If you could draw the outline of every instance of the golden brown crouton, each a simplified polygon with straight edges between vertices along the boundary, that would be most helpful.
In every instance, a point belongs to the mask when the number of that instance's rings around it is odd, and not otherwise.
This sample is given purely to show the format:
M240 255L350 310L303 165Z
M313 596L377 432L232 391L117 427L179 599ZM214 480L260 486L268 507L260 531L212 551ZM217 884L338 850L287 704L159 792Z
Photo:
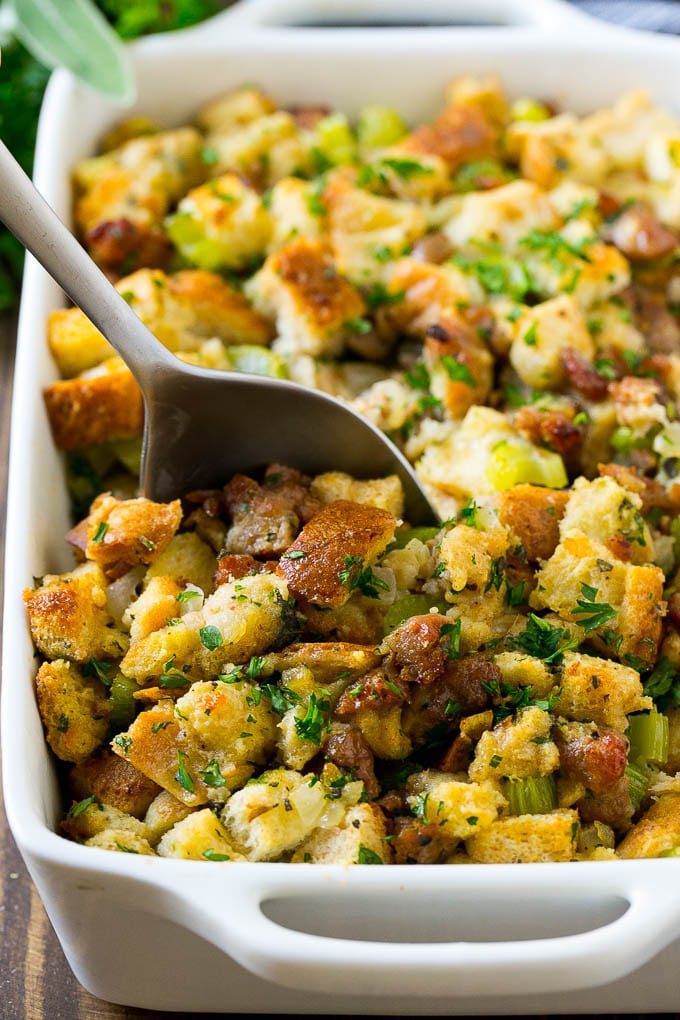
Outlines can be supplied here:
M387 831L385 825L385 818L380 808L373 804L358 804L349 808L340 824L331 828L318 828L298 846L292 858L293 863L349 864L366 863L390 863L390 846L386 841Z
M147 570L146 583L150 582L154 577L170 577L179 585L184 586L189 583L199 587L207 595L211 594L214 588L213 580L217 565L217 559L209 544L192 531L177 533L165 549L158 554Z
M183 819L195 809L185 804L176 798L166 790L162 789L150 804L143 820L146 830L147 837L151 845L155 846L163 835L177 823Z
M154 855L154 851L146 838L126 829L106 829L87 840L85 845L118 852L145 855Z
M273 331L269 321L253 309L243 294L216 273L196 269L179 271L168 276L168 291L172 298L191 310L194 317L191 329L198 336L208 337L217 336L225 343L256 345L266 345L272 338Z
M145 498L119 500L107 493L98 496L92 504L88 518L88 543L86 551L87 558L98 563L110 581L119 578L131 568L140 564L149 564L166 549L179 526L182 518L181 502L177 500L167 503L157 503Z
M644 696L639 673L632 668L613 661L573 652L565 652L559 697L553 709L556 713L570 719L582 721L593 721L600 725L609 726L622 731L627 727L627 715L633 712L648 710L653 707L652 699Z
M343 472L330 471L314 477L311 487L311 494L319 499L323 505L338 500L346 500L366 504L386 510L399 520L402 516L404 511L404 496L401 482L397 475L391 475L384 478L365 480L358 480Z
M276 318L279 350L315 355L337 355L341 352L353 320L362 317L366 310L362 297L352 284L335 270L332 259L321 243L297 239L269 256L260 272L250 282L249 291L256 309L271 318Z
M338 679L338 675L357 677L362 675L379 664L381 656L374 646L367 646L338 641L340 642L319 642L292 644L279 652L269 653L264 659L261 675L268 675L303 665L310 669L317 684L326 684Z
M486 117L481 109L465 105L450 105L443 110L432 125L421 125L411 134L401 141L399 147L409 152L438 155L444 160L453 172L464 162L476 160L494 155L498 141L498 132Z
M44 389L44 400L55 444L60 449L74 449L97 445L116 439L129 439L141 434L143 423L143 404L141 394L131 372L126 367L117 367L104 373L89 377L55 381Z
M157 576L150 579L142 594L128 606L123 616L123 626L129 626L131 643L141 640L152 632L168 625L170 621L180 615L181 607L177 600L182 588L174 579L164 576Z
M663 856L666 852L676 849L680 844L680 794L667 794L656 801L626 835L617 848L618 856L624 858L649 858Z
M575 841L579 826L579 816L575 810L557 810L547 814L522 815L500 819L467 840L466 846L471 859L478 863L531 863L553 861L569 861L575 857Z
M109 343L84 314L78 308L57 309L50 313L48 319L48 345L61 376L67 378L78 376L113 356L115 352Z
M103 659L116 658L127 648L128 636L116 628L107 607L105 588L106 579L97 564L90 562L79 565L72 572L61 575L45 575L39 588L26 590L23 597L28 613L32 638L38 649L49 659L64 658L84 664L91 658Z
M628 655L641 659L652 666L656 661L662 634L662 619L667 604L663 601L664 575L659 567L650 565L631 566L626 572L624 596L619 616L619 628L623 638L619 652L623 658Z
M102 683L95 678L85 678L75 664L61 659L41 665L36 678L36 692L40 714L46 729L47 740L55 754L62 760L77 763L86 760L106 737L108 726L108 701Z
M391 513L377 508L344 500L338 500L323 508L303 529L279 562L277 573L286 579L292 594L314 604L333 607L343 606L358 585L360 573L380 555L392 539L397 522Z
M74 798L79 801L93 795L98 802L111 805L123 812L141 819L160 790L157 784L152 781L128 762L116 755L108 748L102 748L93 755L73 768L69 775L69 787Z
M493 728L482 733L476 748L474 760L469 767L470 778L477 781L494 781L502 777L523 778L548 775L559 768L559 756L557 747L550 737L552 722L550 714L535 706L531 706L521 711L517 716L504 719Z
M520 484L501 494L499 510L499 521L509 528L526 550L527 558L532 561L548 559L553 553L559 542L559 524L569 497L569 492L551 489L529 484Z
M147 832L145 824L133 816L120 810L114 806L88 799L74 804L61 824L61 828L72 839L83 842L103 832L112 830L121 831L143 838L147 838Z
M209 807L188 815L183 819L178 821L161 839L157 848L158 856L165 857L221 862L226 861L243 861L247 859L232 846L225 828Z

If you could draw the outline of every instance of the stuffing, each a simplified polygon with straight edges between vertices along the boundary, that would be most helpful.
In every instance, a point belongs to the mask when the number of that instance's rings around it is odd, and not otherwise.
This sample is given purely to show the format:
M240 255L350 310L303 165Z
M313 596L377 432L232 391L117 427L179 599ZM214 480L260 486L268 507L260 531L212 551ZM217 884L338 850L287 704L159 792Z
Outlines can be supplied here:
M523 547L529 560L533 562L550 558L559 542L560 534L560 522L564 514L569 497L569 493L528 484L519 484L501 494L499 509L499 522L507 528Z
M532 706L522 710L517 717L504 719L493 728L482 733L476 747L474 758L469 768L470 779L479 782L497 782L504 778L522 779L537 776L549 775L559 767L559 755L556 745L550 738L552 720L549 713L538 707Z
M146 855L154 855L154 851L146 838L126 829L106 829L85 841L85 845L92 847L119 852Z
M502 674L502 682L513 687L530 687L534 697L545 698L551 693L555 684L555 678L544 661L534 656L526 655L516 651L506 651L495 655L494 662Z
M458 843L479 832L497 820L507 807L507 800L492 783L453 779L447 773L423 772L412 775L407 782L408 795L407 801L412 811L427 822L437 825L449 849L453 850Z
M312 480L311 493L318 498L323 506L339 500L348 501L369 505L386 511L398 520L402 517L404 508L404 496L401 482L397 475L390 475L384 478L365 481L355 479L343 472L330 471L317 476Z
M288 592L285 581L270 574L257 574L222 584L205 602L202 608L185 614L176 625L164 627L135 642L121 661L122 672L140 682L149 677L158 676L165 671L165 664L171 660L174 668L180 671L187 666L192 680L205 679L218 674L226 664L247 662L252 656L263 654L275 641L281 631Z
M97 374L56 381L45 387L44 396L46 410L55 444L58 449L69 450L95 446L112 440L133 438L141 435L143 424L143 406L142 397L131 372L115 357L109 362L104 362Z
M146 835L151 845L156 846L162 836L176 824L196 809L189 806L176 798L166 790L161 789L150 805L143 819L146 831Z
M47 741L57 757L63 761L78 763L83 762L104 742L108 729L109 706L103 685L97 678L85 677L80 669L72 662L60 659L42 664L36 677L36 693L39 711L45 728Z
M97 802L106 804L140 819L144 818L150 806L160 791L159 786L140 772L129 763L105 747L99 749L96 753L71 769L68 779L69 788L76 801L81 801L93 795Z
M371 567L393 538L397 521L388 511L364 504L338 500L327 505L305 526L279 562L277 573L284 578L293 595L318 606L337 608L343 606L357 588L374 597L379 594Z
M159 504L145 498L118 500L110 494L100 494L92 504L87 520L87 538L86 557L100 566L108 580L115 580L139 564L148 565L166 549L178 528L182 517L181 504L179 499L167 504Z
M76 567L73 571L60 575L44 575L37 588L25 590L23 598L28 614L32 638L39 651L48 659L65 659L84 664L91 659L106 660L118 657L127 649L128 636L115 627L113 619L107 608L106 579L97 563L87 562Z
M494 570L497 570L508 548L508 532L501 524L494 524L483 530L460 523L446 532L441 543L439 555L446 568L442 573L446 578L452 591L458 593L467 588L488 591L493 587L498 589L500 582L496 586Z
M641 515L642 501L640 496L623 487L610 477L602 477L589 481L582 477L575 481L567 502L559 527L562 535L577 530L586 535L595 542L607 547L610 556L639 564L650 561L655 554L649 529Z
M532 814L500 819L469 838L466 842L466 850L474 863L534 863L552 861L569 861L575 858L575 842L579 827L578 813L573 810L557 810L547 814Z
M170 578L181 587L191 584L201 589L205 595L211 594L214 588L213 578L217 567L217 559L211 547L194 532L187 531L175 534L165 548L155 556L145 575L145 583L148 584L156 577Z
M298 238L314 242L322 241L323 218L325 210L316 185L295 177L279 180L271 190L268 207L272 228L271 237L267 247L267 254L271 254Z
M291 859L293 863L344 864L390 864L390 852L384 817L379 808L370 804L358 804L349 808L341 823L331 828L317 828L297 847Z
M624 859L658 857L673 851L680 845L680 794L666 794L655 801L638 822L631 828L617 847L617 856Z
M512 254L516 251L522 239L533 230L549 231L559 225L559 219L546 193L528 181L519 180L485 192L473 192L460 198L451 218L443 226L442 231L456 250L463 251L474 256L486 245L500 245L504 251Z
M180 615L180 606L177 599L183 589L173 578L160 575L150 579L143 592L126 609L122 618L123 626L129 629L130 639L132 644L146 637L154 631L164 627L173 619Z
M540 389L555 389L564 381L564 371L560 353L567 347L576 351L591 362L594 356L594 347L592 338L587 328L585 317L573 297L564 294L549 301L543 302L526 311L515 323L515 336L510 351L510 362L522 380L530 386Z
M598 725L609 726L622 731L627 728L627 716L631 713L650 709L653 705L651 698L644 696L639 673L631 667L609 660L574 652L565 652L558 693L554 706L554 712L569 719L594 721Z
M229 841L227 833L220 821L209 807L188 815L174 824L172 828L162 836L157 847L158 856L164 857L197 860L206 860L219 862L245 860L246 858L235 850Z
M214 159L210 171L215 175L229 173L243 178L260 188L272 187L278 180L310 169L310 154L309 149L291 114L278 110L237 126L231 123L225 132L218 124L206 137L207 146Z
M91 796L72 805L66 817L61 824L63 831L76 840L84 842L104 832L113 830L146 839L147 831L143 821L113 806L98 801Z
M263 267L248 283L247 290L256 310L267 317L276 320L277 338L276 349L282 353L300 353L314 355L337 355L342 351L355 321L362 318L365 311L364 302L355 287L335 267L332 259L320 243L300 239L292 242L268 257Z
M249 265L264 253L271 235L271 220L258 192L245 184L235 173L228 173L213 179L186 194L179 203L177 210L166 222L166 230L181 254L189 263L207 270L239 270Z
M245 86L212 100L200 108L196 118L198 126L207 133L219 133L225 135L276 111L276 105L273 100L259 89Z

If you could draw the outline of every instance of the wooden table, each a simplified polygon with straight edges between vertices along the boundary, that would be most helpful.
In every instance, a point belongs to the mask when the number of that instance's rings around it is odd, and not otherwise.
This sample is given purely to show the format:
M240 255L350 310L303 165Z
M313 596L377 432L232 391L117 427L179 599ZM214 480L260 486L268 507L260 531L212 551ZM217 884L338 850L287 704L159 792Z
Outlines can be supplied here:
M178 1020L195 1016L197 1020L211 1020L209 1014L163 1013L113 1005L93 997L81 987L71 972L35 889L27 873L7 826L2 806L2 794L0 789L0 1020L133 1020L150 1017ZM14 352L15 323L13 319L0 319L0 607L2 603L2 568L3 564L9 419Z

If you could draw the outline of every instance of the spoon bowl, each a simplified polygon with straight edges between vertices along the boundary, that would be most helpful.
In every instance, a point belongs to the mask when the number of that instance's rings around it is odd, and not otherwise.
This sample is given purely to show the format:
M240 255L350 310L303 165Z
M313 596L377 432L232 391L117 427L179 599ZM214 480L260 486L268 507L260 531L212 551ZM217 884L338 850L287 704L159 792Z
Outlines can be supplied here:
M163 346L137 316L34 187L2 142L0 142L0 219L102 333L127 364L140 388L146 409L140 482L142 492L150 498L165 502L198 488L221 486L233 473L250 471L268 463L280 462L310 474L336 469L360 478L398 474L404 489L406 518L413 524L433 523L438 518L407 458L377 427L338 399L287 380L197 367L183 362Z

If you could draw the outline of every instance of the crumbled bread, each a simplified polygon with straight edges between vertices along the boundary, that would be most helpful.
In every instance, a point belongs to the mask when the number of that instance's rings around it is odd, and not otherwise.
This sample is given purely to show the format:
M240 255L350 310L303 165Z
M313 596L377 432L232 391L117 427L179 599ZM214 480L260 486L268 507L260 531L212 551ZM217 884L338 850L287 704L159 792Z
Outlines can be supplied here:
M162 836L178 822L185 818L195 809L184 803L162 788L150 805L143 819L149 841L152 846L156 846Z
M361 863L390 863L390 850L386 838L387 834L384 815L375 804L358 804L349 808L341 823L331 828L317 828L298 846L291 859L293 863L337 864L346 865Z
M390 475L383 478L367 480L358 480L343 472L331 471L315 477L312 482L311 494L319 499L324 506L339 499L364 504L383 509L399 520L404 514L404 497L402 484L397 475Z
M270 187L282 178L292 176L296 172L304 172L310 168L310 158L308 147L291 114L278 110L237 126L231 124L225 132L219 125L206 138L208 149L214 154L215 160L210 170L214 174L234 173L241 176L262 188Z
M162 673L166 662L172 660L176 669L186 669L192 680L212 678L228 663L240 664L268 650L280 633L284 622L283 616L288 593L284 579L268 573L247 576L221 585L205 602L202 609L187 613L173 626L166 626L133 643L121 663L121 671L139 682Z
M213 580L217 565L217 559L210 545L199 537L197 533L188 531L175 534L165 549L159 552L150 565L145 577L145 583L149 583L154 577L169 577L182 587L191 584L201 589L205 595L210 595L214 588Z
M550 737L552 722L550 714L534 705L520 711L517 716L504 719L493 728L482 733L476 747L474 759L469 768L470 778L475 781L497 782L503 777L522 779L550 774L559 768L559 755L557 747Z
M209 807L187 815L187 816L175 823L173 827L162 836L157 847L158 856L164 857L197 860L224 861L242 861L247 859L234 849L222 824Z
M109 828L86 840L85 845L118 852L145 855L155 855L154 851L146 838L126 829Z
M642 817L627 833L617 848L617 856L625 859L634 858L649 858L662 856L680 846L680 794L666 794L655 801Z
M559 696L554 706L554 712L570 719L585 721L592 720L599 725L610 726L622 731L626 729L628 715L633 712L648 710L653 707L652 699L643 695L643 689L639 673L632 668L613 661L573 652L565 652Z
M557 810L547 814L533 814L502 818L472 836L466 842L467 852L474 863L533 863L553 861L569 861L575 858L575 840L579 827L579 816L575 810Z
M342 352L354 321L361 319L366 310L362 297L353 285L335 269L332 258L319 242L300 239L291 242L268 257L263 266L248 282L246 290L257 311L276 322L277 335L276 350L282 354L306 354L316 356L336 356Z
M449 849L453 849L459 841L468 839L471 834L476 833L495 822L507 807L507 800L492 783L455 779L446 773L427 771L410 776L406 787L409 791L408 802L412 810L426 821L437 826Z
M526 551L527 558L531 561L548 559L554 552L560 537L560 521L571 494L566 492L529 484L519 484L501 494L499 508L499 521L509 529Z
M23 597L28 613L32 638L40 652L48 659L63 658L85 664L90 658L103 659L118 658L128 645L128 636L116 627L107 606L104 575L97 563L87 562L76 567L73 571L60 575L44 575L38 588L25 590Z
M98 495L89 510L86 556L100 566L109 580L115 580L140 563L147 565L166 549L180 524L182 517L181 501L177 500L169 503L157 503L145 498L118 500L109 493Z
M89 803L80 802L73 805L62 822L61 827L71 838L83 842L103 832L113 829L120 832L125 832L143 838L147 838L147 831L144 823L135 817L113 806L95 800Z
M131 372L116 359L112 359L114 365L96 375L55 381L44 388L44 401L55 444L58 449L67 450L99 445L112 440L133 438L141 434L143 425L143 404L141 394Z
M467 586L488 593L492 586L490 580L494 563L504 556L508 548L508 533L505 527L496 523L482 531L462 523L455 525L444 534L439 553L440 560L446 564L446 577L453 592L462 592Z
M327 505L308 522L278 564L277 575L284 577L292 594L318 606L339 607L346 603L356 587L359 573L374 562L392 540L397 522L391 513L375 507L339 499Z
M576 351L588 361L592 361L595 351L593 341L587 327L585 315L573 297L567 294L561 295L527 309L514 325L515 338L510 349L510 362L522 380L528 385L542 390L558 388L564 380L564 371L561 358L562 352L568 348Z
M123 615L123 625L129 628L130 640L132 644L146 637L151 633L168 625L169 621L176 618L181 611L176 598L182 589L173 578L161 576L151 578L143 592L129 604Z
M84 761L102 744L107 734L109 709L104 687L99 680L85 677L73 663L60 659L42 664L36 677L36 691L39 711L46 731L46 738L57 757L64 761L77 763Z
M571 490L560 525L562 536L573 530L578 530L594 541L606 545L611 555L624 554L617 557L637 563L649 562L653 558L654 550L649 530L641 515L642 501L639 495L624 488L614 478L605 476L589 480L582 477L576 479Z
M321 240L323 219L323 206L317 192L315 183L302 180L298 178L291 177L279 180L271 190L268 208L272 226L272 234L266 252L270 254L298 238L315 242Z

